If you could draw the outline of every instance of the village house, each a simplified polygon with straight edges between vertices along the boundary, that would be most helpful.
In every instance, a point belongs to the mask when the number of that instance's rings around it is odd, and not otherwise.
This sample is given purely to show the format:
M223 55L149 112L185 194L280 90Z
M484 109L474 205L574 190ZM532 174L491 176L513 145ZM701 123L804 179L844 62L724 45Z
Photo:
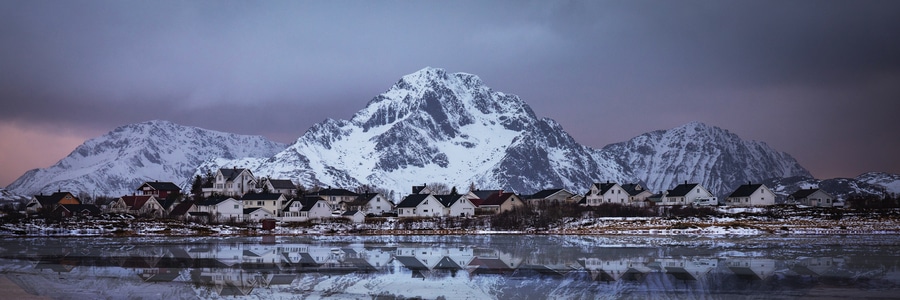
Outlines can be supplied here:
M192 210L194 205L194 201L185 201L173 206L171 210L168 215L169 218L180 220L186 220Z
M497 214L508 211L524 208L525 204L515 193L507 192L506 193L500 190L493 194L487 195L485 199L474 199L470 200L476 205L476 214Z
M272 219L277 216L265 208L261 207L253 207L249 208L243 208L243 216L244 214L243 220L254 222L259 222L264 219Z
M26 209L27 213L32 214L43 211L52 212L58 205L67 204L82 204L79 199L69 192L61 192L59 191L50 195L46 196L42 194L33 196L26 204Z
M567 202L576 203L581 200L580 196L565 189L545 189L525 198L527 203L533 207L539 207L543 204L544 205L554 203L563 203Z
M237 168L221 168L216 173L211 187L205 187L202 189L204 197L208 197L214 195L235 197L239 197L256 188L257 180L249 169Z
M288 200L283 193L247 193L240 199L245 209L250 208L263 208L279 217L284 205Z
M648 205L649 203L648 198L653 194L648 190L644 189L640 184L636 183L629 184L624 184L620 186L627 192L629 196L628 201L631 205L642 206Z
M444 207L437 198L430 194L410 194L403 199L396 207L397 208L399 217L436 217L442 215Z
M750 183L740 186L731 194L726 198L724 204L728 206L744 207L759 206L769 206L775 204L775 194L763 184L753 184Z
M122 196L110 205L109 211L113 213L123 213L141 216L162 217L168 215L168 211L164 209L162 205L154 195L133 195L131 196Z
M713 205L717 204L717 198L715 197L707 190L698 183L690 183L685 182L668 191L661 196L660 201L657 205L667 206L678 205Z
M91 204L61 204L54 209L53 214L66 218L76 216L94 216L99 215L103 212L95 205Z
M585 204L588 206L595 206L603 204L615 203L625 205L630 195L617 183L612 183L608 181L605 183L596 183L592 184L585 198Z
M321 197L326 200L330 208L334 212L341 212L346 210L346 204L354 201L359 195L351 191L344 189L340 189L327 188L311 193L307 195L313 196L317 196Z
M319 196L304 196L304 197L292 199L285 206L282 211L282 221L289 222L304 222L317 219L327 218L332 216L332 212L327 201Z
M181 190L178 186L171 182L162 182L154 181L152 182L145 182L140 186L136 190L140 192L140 195L150 195L154 196L158 199L167 199L170 195L177 196L181 195Z
M222 196L210 197L205 200L194 203L190 216L198 218L206 218L210 222L226 222L230 221L239 222L243 220L243 204L238 200L232 197Z
M441 216L447 216L460 217L473 216L475 213L475 205L464 195L433 195L443 206Z
M263 194L266 190L270 193L279 193L289 197L295 196L297 191L297 187L291 180L283 179L271 179L267 177L260 180L260 190L256 191Z
M788 196L787 200L790 202L802 205L816 207L834 207L835 197L821 189L817 188L811 188L809 189L801 189Z
M358 195L356 199L346 204L348 211L353 210L361 211L365 215L371 214L376 215L381 215L387 212L390 212L394 210L394 206L393 202L387 199L379 193L364 193Z
M350 220L351 222L356 223L363 223L365 219L366 214L361 211L357 210L348 210L341 215L342 217Z
M503 193L503 190L472 190L474 191L469 191L466 195L467 199L474 200L478 199L482 200L486 199L492 195L495 194L499 194Z

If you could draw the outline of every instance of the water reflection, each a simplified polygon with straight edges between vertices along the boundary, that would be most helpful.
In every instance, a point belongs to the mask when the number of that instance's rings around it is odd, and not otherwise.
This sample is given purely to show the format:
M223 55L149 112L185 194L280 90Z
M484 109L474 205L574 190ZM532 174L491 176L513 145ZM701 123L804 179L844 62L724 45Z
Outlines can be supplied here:
M438 298L595 298L604 295L641 298L651 296L731 298L786 297L894 297L900 286L900 275L895 254L900 248L900 238L892 236L810 237L799 238L763 237L737 239L669 237L499 236L405 236L384 237L138 238L3 239L0 254L0 273L30 293L58 298L78 298L82 294L96 293L109 298L128 298L132 295L154 295L178 298L210 298L237 296L300 298L313 297L368 297L380 296Z

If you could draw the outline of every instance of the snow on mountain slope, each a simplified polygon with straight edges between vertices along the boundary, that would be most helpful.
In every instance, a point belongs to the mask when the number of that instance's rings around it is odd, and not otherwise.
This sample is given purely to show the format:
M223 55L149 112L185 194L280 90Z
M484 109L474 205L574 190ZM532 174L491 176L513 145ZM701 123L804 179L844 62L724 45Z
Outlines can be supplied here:
M771 189L776 194L778 203L783 202L789 195L801 189L819 188L841 200L846 200L852 195L867 195L882 196L882 189L880 186L851 178L837 178L821 180L806 176L793 176L795 177L773 178L761 182Z
M54 192L59 190L96 195L118 196L132 193L142 182L155 180L170 181L183 186L202 162L215 158L233 159L247 157L268 157L284 149L286 145L270 141L260 136L250 136L219 132L157 120L120 127L104 135L87 141L54 165L47 168L30 170L7 187L13 193L23 195Z
M463 188L474 182L478 188L501 188L525 193L556 186L585 188L593 181L602 179L621 180L627 179L620 166L608 161L597 151L578 144L554 120L538 119L530 108L516 96L494 91L484 85L477 76L463 73L448 73L441 69L425 68L415 73L404 76L386 92L374 98L350 120L328 120L314 126L292 145L262 165L256 174L278 178L297 178L305 185L319 184L352 188L364 183L404 192L412 185L434 182L442 182Z
M658 191L669 189L685 181L699 183L718 196L727 196L738 186L749 181L758 182L766 179L796 176L811 177L810 173L787 153L777 151L762 142L743 140L735 134L717 127L697 122L693 122L673 129L649 132L625 142L604 146L603 151L615 159L639 180L644 182L652 190Z
M880 172L869 172L860 175L855 178L856 180L879 186L884 187L886 192L896 195L900 195L900 174L895 174Z

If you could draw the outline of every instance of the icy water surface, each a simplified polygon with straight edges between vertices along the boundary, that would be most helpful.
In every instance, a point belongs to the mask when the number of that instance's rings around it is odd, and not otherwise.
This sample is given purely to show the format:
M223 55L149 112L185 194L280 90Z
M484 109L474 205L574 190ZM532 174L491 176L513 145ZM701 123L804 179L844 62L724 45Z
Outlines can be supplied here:
M4 277L28 293L56 299L215 299L219 298L288 299L334 298L339 299L407 298L486 299L564 299L633 298L698 299L900 298L900 237L887 235L859 236L798 236L711 237L482 235L478 236L361 236L210 238L147 237L131 238L8 238L0 240L0 277Z

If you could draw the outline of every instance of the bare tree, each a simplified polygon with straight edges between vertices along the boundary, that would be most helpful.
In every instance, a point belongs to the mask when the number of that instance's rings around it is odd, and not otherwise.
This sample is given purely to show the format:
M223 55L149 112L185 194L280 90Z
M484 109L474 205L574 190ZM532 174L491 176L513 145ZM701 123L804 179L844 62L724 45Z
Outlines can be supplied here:
M450 188L447 184L439 182L434 182L426 185L427 188L432 191L433 194L443 195L445 194L449 194L450 192Z

